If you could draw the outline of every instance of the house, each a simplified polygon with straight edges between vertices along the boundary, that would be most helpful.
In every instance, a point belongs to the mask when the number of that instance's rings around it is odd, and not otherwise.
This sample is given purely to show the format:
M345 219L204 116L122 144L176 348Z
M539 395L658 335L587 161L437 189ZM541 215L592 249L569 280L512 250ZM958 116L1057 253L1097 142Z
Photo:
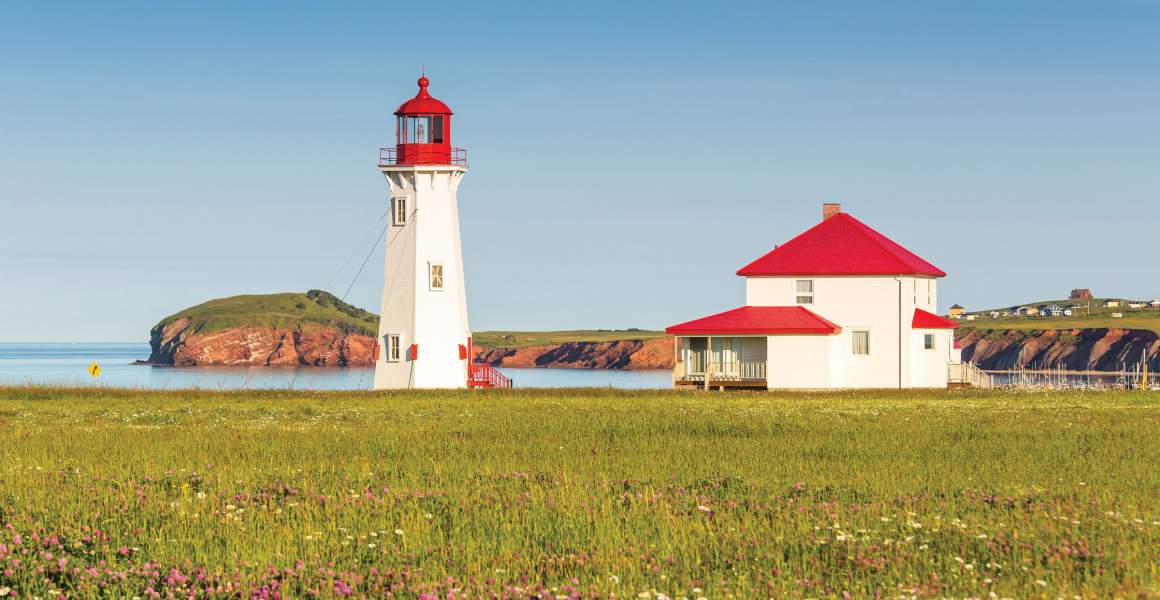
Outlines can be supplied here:
M1019 307L1015 309L1015 314L1018 316L1034 316L1038 314L1039 310L1037 307L1031 306L1024 307Z
M1001 316L1001 312L997 310L995 310L990 312L990 315L992 319L996 319L1000 317Z
M1078 288L1071 290L1069 298L1071 300L1090 300L1094 297L1090 289L1084 288Z
M976 315L972 314L968 314L963 317L964 318L969 321L973 321L976 319Z
M1040 316L1047 317L1059 317L1064 315L1064 309L1058 305L1054 304L1050 304L1041 308L1039 312Z
M960 305L955 304L950 307L949 312L949 317L957 319L963 317L966 312L966 309Z
M1070 308L1064 308L1063 311L1063 315L1066 316L1072 316L1074 311Z
M954 347L953 332L956 322L937 315L937 283L946 273L832 204L826 204L821 222L740 269L737 274L745 278L746 296L743 306L667 327L666 332L675 337L676 364L673 373L674 385L707 388L743 387L758 388L946 388L952 366L962 367L961 352Z
M1142 302L1129 302L1128 305L1129 308L1136 309L1144 308L1146 307L1146 303Z
M1121 312L1112 312L1111 315L1112 318L1121 318L1123 317L1123 313Z
M1149 303L1150 308L1160 308L1160 300L1154 300Z
M1104 304L1105 307L1112 308L1119 307L1120 303L1119 301L1115 300L1107 300Z

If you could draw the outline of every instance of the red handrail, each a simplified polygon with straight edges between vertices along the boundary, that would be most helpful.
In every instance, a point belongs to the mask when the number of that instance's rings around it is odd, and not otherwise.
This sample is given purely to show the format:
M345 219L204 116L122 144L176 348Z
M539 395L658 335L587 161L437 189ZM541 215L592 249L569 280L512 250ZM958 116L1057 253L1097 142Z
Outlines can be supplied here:
M508 388L512 388L512 380L501 373L491 365L484 363L469 364L469 379L468 383L470 387L485 387Z
M379 160L378 166L399 166L397 147L385 147L380 149ZM466 148L450 148L450 164L454 166L460 166L467 167L467 163Z

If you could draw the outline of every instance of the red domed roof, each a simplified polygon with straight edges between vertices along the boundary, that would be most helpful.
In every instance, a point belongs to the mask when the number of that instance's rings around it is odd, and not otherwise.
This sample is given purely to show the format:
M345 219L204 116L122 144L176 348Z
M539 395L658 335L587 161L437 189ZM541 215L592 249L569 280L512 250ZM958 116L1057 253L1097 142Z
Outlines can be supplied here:
M419 89L419 93L413 98L403 103L396 111L394 115L423 114L440 114L449 115L453 114L450 108L444 103L430 95L427 89L430 81L423 75L418 81Z

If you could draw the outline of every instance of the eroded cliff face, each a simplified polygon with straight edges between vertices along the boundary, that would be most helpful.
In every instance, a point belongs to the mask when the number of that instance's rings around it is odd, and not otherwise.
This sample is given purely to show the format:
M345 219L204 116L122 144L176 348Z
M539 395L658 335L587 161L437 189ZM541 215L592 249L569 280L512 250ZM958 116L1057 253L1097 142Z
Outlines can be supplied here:
M345 333L332 328L307 324L300 328L269 328L242 326L202 334L191 330L189 318L182 318L151 330L151 352L149 363L182 366L373 366L374 339L368 336Z
M1160 340L1155 332L1135 329L1088 329L1035 331L968 329L956 335L962 347L962 359L973 361L985 370L1030 369L1060 369L1076 371L1117 371L1140 363L1145 353L1151 370L1160 369Z
M478 360L495 366L518 367L546 367L592 369L625 369L630 370L669 369L673 367L673 346L671 338L645 340L631 340L612 342L573 342L555 345L544 345L515 348L480 348L476 355Z

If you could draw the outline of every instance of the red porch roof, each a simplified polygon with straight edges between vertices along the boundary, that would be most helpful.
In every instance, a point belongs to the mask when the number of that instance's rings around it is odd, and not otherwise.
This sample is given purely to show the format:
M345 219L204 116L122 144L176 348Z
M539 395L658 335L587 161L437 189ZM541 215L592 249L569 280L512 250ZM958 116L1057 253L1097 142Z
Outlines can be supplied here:
M760 307L745 306L669 327L665 331L671 335L752 335L835 334L841 331L840 327L801 306Z
M740 269L737 274L743 276L836 275L919 275L944 277L946 273L848 214L837 213Z
M958 327L959 323L953 320L942 317L921 309L916 309L912 321L912 329L953 329Z

